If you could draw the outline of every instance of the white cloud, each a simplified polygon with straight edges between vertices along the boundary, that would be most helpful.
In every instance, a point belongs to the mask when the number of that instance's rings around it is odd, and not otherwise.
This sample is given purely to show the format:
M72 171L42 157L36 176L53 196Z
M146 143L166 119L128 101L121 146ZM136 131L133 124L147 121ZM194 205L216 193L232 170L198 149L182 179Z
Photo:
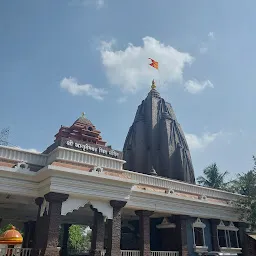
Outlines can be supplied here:
M117 99L117 103L121 104L122 103L126 102L127 100L127 98L125 97L121 97Z
M96 0L96 4L97 8L103 8L105 3L104 0Z
M185 136L190 149L191 150L200 150L204 149L210 144L216 140L216 138L223 134L221 133L223 132L220 132L216 133L204 133L201 137L194 134L185 133Z
M74 6L81 6L86 7L91 5L95 5L97 9L103 8L105 4L105 0L70 0L69 3L69 5Z
M214 32L209 32L208 35L209 39L214 40L215 39L215 35Z
M107 93L104 88L95 88L93 85L89 84L78 84L77 80L75 78L69 77L71 78L64 78L60 83L61 88L65 89L70 93L73 95L86 95L98 100L103 100L104 95L107 94Z
M185 64L191 64L194 59L189 53L179 51L169 45L165 45L154 38L150 37L143 37L143 46L135 46L130 43L125 50L114 50L113 48L114 42L107 42L103 41L101 47L101 54L102 62L105 68L108 79L111 84L119 87L124 92L135 92L144 87L150 88L151 81L153 78L157 81L161 80L161 84L156 86L170 85L172 83L177 82L182 83ZM149 66L150 60L147 58L151 58L159 62L159 71Z
M194 80L190 80L186 81L184 85L185 87L185 91L186 91L192 94L196 94L202 92L204 89L209 88L214 88L213 83L212 85L211 81L207 80L205 81L201 81L201 82L196 80L195 78Z
M210 42L209 41L215 40L215 36L214 32L209 32L208 34L208 38L207 42L202 42L200 47L199 48L199 52L202 54L204 54L208 52L209 47L208 47Z
M32 148L28 149L25 149L19 146L17 146L17 148L27 151L29 151L33 153L42 153L36 149Z

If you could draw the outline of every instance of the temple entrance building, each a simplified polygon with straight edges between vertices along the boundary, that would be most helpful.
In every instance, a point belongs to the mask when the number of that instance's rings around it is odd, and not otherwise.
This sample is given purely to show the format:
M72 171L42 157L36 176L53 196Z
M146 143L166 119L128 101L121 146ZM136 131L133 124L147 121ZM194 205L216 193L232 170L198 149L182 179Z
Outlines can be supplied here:
M10 222L18 228L24 227L23 248L32 255L68 255L67 249L68 231L71 224L89 225L93 227L90 256L195 256L214 251L237 254L243 252L244 256L251 255L246 251L245 234L246 226L240 219L234 205L235 201L239 199L239 195L195 185L194 172L187 142L170 104L160 97L153 82L151 91L139 107L126 139L123 152L111 148L103 139L100 132L84 114L69 127L61 126L55 137L55 141L42 153L35 153L12 147L0 146L0 213L1 225ZM62 224L64 229L63 244L58 244L59 228Z

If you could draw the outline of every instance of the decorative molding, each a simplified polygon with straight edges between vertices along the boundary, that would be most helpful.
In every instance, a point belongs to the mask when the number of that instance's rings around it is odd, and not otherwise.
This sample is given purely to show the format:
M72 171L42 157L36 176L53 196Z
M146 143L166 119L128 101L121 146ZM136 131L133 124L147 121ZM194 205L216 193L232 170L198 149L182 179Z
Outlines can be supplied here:
M156 228L160 229L175 228L176 228L176 224L175 223L171 223L169 222L168 218L164 218L161 224L157 225L156 224Z
M45 166L57 160L65 160L65 161L94 166L100 166L106 168L117 170L122 170L125 162L124 160L109 157L95 154L62 147L58 147L48 154L36 153L29 151L24 150L17 148L4 146L0 146L0 158L22 162L26 162L27 164L31 164L39 166Z
M75 211L73 210L77 210L81 207L84 207L85 205L89 203L90 202L86 199L81 199L69 197L67 200L62 203L61 215L65 215L64 216L71 212Z
M110 205L109 202L96 201L92 201L92 199L90 202L93 207L94 208L98 210L98 211L102 213L102 215L109 219L113 219L113 209Z
M67 148L62 147L58 147L50 153L47 160L47 164L50 164L55 161L58 160L82 164L85 164L93 166L100 166L103 168L107 168L117 170L121 170L123 169L123 165L126 161L122 160L105 156L95 154Z
M0 158L17 161L20 162L27 162L25 163L41 166L45 166L47 161L47 155L45 154L40 153L36 153L17 148L5 146L0 146Z
M198 198L198 199L203 200L207 200L207 196L203 195L199 195Z
M204 230L206 226L201 220L200 218L197 218L195 222L193 223L192 224L193 235L194 245L193 247L195 252L197 252L199 255L203 253L208 251L208 246L206 246L205 239L205 234ZM196 244L195 232L195 228L199 228L202 229L203 246L199 245Z
M165 192L167 194L174 194L176 192L172 189L166 189Z
M218 230L224 230L233 231L237 231L240 229L236 227L235 227L233 222L231 220L228 226L224 224L225 223L221 220L219 225L217 227Z
M194 245L193 247L195 252L199 254L199 255L203 255L201 254L208 252L208 246L196 246Z
M17 163L14 167L14 169L16 169L18 171L30 171L30 169L28 164L22 161L22 162Z
M102 174L104 172L103 168L99 166L96 166L90 170L91 173L98 174Z
M109 201L114 200L128 201L126 208L131 208L135 210L146 209L144 210L163 212L170 214L182 214L205 218L219 218L230 221L239 221L239 214L235 212L234 205L227 202L235 201L242 196L223 191L163 178L122 170L123 161L121 160L65 148L57 148L48 155L29 152L19 149L0 146L0 157L7 159L29 164L41 165L44 163L46 166L37 172L33 172L25 170L18 171L14 168L0 166L0 183L1 193L5 193L23 195L30 197L34 197L43 196L50 192L66 193L75 198L78 197L94 201L101 200ZM99 165L103 172L89 172L76 169L77 167L70 168L48 165L46 164L56 160L67 161L75 163L90 165L96 170ZM133 185L142 184L153 187L158 189L153 191L149 189L145 190L140 190ZM199 198L202 194L206 197L204 200ZM108 175L111 173L119 175Z
M126 207L136 210L142 209L152 211L162 212L162 213L178 215L186 215L203 218L210 218L214 219L217 216L228 221L239 221L240 215L232 208L227 205L220 205L210 204L206 201L193 201L186 198L182 198L164 196L153 193L149 193L145 191L134 191L131 195L130 199L127 203Z
M192 227L196 227L204 229L206 226L201 220L202 219L198 218L197 219L193 224L192 222Z
M173 190L176 192L180 192L187 193L193 195L203 195L209 198L229 200L236 200L241 198L242 196L240 195L224 191L210 188L192 184L187 183L175 180L171 180L171 179L154 176L133 172L128 171L126 170L122 170L122 173L128 173L131 175L131 179L138 182L140 184L150 185L155 187L164 188L167 192L170 188L170 191Z
M44 214L45 212L48 216L49 206L49 202L48 202L44 199L43 203L41 207L40 213L40 217L44 216Z
M201 200L210 201L210 198L226 201L226 204L232 205L231 201L235 201L242 196L224 191L204 187L197 185L190 184L174 180L137 173L125 170L123 170L123 164L125 161L104 156L94 154L61 147L59 147L54 150L48 155L44 154L35 153L15 148L0 146L0 158L17 161L20 161L35 165L44 166L58 160L63 161L94 166L100 166L101 168L108 169L108 172L114 172L118 170L119 174L125 177L130 177L132 181L139 184L143 184L165 189L167 194L184 193L192 195L197 195Z
M242 248L235 248L221 247L221 252L233 254L235 253L236 254L241 254L242 252Z
M226 204L230 205L234 205L235 204L233 200L230 200L226 202L228 203Z

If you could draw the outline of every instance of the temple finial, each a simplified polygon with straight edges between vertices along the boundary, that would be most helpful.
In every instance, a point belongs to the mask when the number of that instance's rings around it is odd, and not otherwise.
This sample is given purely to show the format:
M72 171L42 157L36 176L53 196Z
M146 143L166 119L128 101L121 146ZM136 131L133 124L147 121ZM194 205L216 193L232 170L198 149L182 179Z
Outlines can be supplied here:
M153 78L151 88L152 90L156 88L155 82Z
M84 117L85 115L84 111L83 113L82 111L81 117Z

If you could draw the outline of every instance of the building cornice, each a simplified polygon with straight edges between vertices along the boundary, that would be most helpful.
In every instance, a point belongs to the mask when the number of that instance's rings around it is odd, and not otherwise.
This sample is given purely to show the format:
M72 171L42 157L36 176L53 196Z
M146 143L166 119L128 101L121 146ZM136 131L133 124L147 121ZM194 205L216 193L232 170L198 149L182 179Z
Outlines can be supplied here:
M136 210L141 209L158 212L163 212L169 214L181 214L204 218L214 218L218 217L225 220L238 221L239 217L233 205L227 203L230 199L239 198L239 196L224 192L213 190L215 197L217 201L210 200L210 195L206 198L202 199L199 193L206 194L210 190L202 187L198 190L193 190L196 186L176 181L161 179L159 180L164 183L157 184L157 178L153 179L146 175L140 174L134 178L134 175L126 176L131 172L124 171L117 172L125 174L124 176L110 176L108 170L97 171L97 169L90 171L85 171L73 168L68 168L61 166L51 165L47 165L39 171L35 172L0 166L0 183L1 193L16 194L31 197L43 196L49 192L55 192L68 194L74 198L82 198L95 201L100 200L106 201L115 200L128 201L126 207ZM164 192L168 189L174 188L173 194ZM147 183L151 184L155 179L155 186L149 185L140 185ZM228 195L226 198L222 195ZM176 191L183 191L179 193Z

